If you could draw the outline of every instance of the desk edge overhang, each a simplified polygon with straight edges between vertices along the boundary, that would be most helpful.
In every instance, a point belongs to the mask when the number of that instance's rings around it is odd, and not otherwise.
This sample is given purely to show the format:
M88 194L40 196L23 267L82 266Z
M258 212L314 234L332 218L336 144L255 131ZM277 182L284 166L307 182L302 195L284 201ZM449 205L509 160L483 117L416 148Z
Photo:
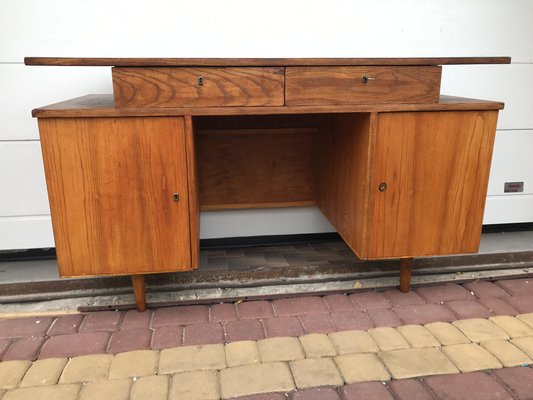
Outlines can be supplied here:
M510 64L512 58L504 56L477 57L413 57L391 58L94 58L72 57L24 57L24 65L41 66L104 66L127 67L269 67L276 66L280 67L301 66L407 66L485 64Z
M504 104L500 102L441 95L439 103L411 104L390 103L376 104L332 105L310 106L274 106L262 107L252 106L230 107L191 107L169 108L158 107L134 108L115 108L112 94L92 94L38 108L32 111L32 116L39 118L79 118L102 117L158 117L191 115L192 116L256 115L303 114L351 113L366 112L436 111L469 111L500 110L504 108Z

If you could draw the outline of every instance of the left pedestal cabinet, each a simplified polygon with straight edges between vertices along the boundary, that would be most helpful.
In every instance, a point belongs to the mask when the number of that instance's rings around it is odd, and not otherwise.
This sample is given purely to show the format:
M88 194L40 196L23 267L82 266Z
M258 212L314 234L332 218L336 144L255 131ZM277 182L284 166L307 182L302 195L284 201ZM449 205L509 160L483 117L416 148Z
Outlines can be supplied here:
M192 127L190 117L130 117L126 118L60 118L38 119L60 275L66 277L93 275L142 274L197 269L198 234L195 223L191 224L192 213L197 211L195 186L188 172L195 169L192 148Z

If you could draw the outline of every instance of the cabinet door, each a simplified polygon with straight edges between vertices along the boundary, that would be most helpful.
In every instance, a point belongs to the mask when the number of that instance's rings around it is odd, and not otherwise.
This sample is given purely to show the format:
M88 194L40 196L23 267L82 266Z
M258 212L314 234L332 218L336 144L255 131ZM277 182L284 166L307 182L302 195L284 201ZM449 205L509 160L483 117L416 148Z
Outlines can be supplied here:
M191 247L185 129L184 117L167 118L74 118L40 119L39 124L44 163L59 267L61 276L132 274L185 270L191 269Z
M375 167L371 188L373 203L369 229L369 258L401 257L478 252L497 117L497 111L454 111L450 112L408 112L379 114L375 148Z

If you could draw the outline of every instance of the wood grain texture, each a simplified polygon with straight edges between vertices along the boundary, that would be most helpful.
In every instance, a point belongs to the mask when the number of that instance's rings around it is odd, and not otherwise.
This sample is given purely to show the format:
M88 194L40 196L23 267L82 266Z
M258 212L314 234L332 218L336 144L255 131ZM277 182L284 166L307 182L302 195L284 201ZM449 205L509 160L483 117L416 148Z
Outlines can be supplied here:
M424 57L402 58L91 58L47 57L26 57L24 61L26 65L75 66L109 66L142 67L185 66L328 66L333 65L337 66L364 65L437 65L460 64L508 64L512 61L510 57L496 56L498 57Z
M332 116L329 121L324 122L320 135L319 176L318 174L319 186L318 205L321 211L337 230L348 245L359 257L363 256L367 253L368 235L368 212L371 202L370 182L373 171L375 125L376 114L342 114Z
M504 108L504 104L500 102L489 101L448 96L440 96L439 103L417 104L403 104L399 103L385 104L334 105L321 106L237 107L215 107L165 108L161 107L131 108L114 108L113 95L92 94L32 110L33 117L47 118L109 117L162 116L180 116L187 115L196 116L263 115L335 113L382 112L421 111L445 111L468 110L499 110Z
M200 234L200 208L198 190L197 165L196 160L196 150L194 132L194 122L191 116L184 116L185 139L187 175L189 210L190 246L191 244L191 269L198 269L200 265L200 250L199 246Z
M286 106L323 105L361 104L384 103L405 103L409 104L426 103L437 103L439 99L441 72L441 67L429 67L366 66L362 67L286 67L286 79L285 102ZM362 82L363 77L369 77L367 84Z
M407 257L477 252L479 243L498 112L471 112L451 112L389 113L379 114L375 150L375 168L371 186L373 197L369 230L369 250L362 256L371 258ZM378 187L382 181L388 184L386 191L379 192Z
M254 129L213 130L198 131L196 137L197 141L199 192L201 209L263 208L270 205L285 206L308 205L314 203L316 198L316 181L318 142L318 128L270 128L258 127Z
M191 250L187 172L185 131L183 118L129 118L53 119L39 120L40 134L60 275L66 277L88 275L139 274L188 270L191 266ZM172 196L175 192L180 194L180 202L174 202Z
M243 68L219 68L213 67L197 68L147 68L119 68L115 67L112 71L115 102L115 107L197 107L220 106L280 106L284 104L284 69L279 67ZM203 84L197 84L200 77Z

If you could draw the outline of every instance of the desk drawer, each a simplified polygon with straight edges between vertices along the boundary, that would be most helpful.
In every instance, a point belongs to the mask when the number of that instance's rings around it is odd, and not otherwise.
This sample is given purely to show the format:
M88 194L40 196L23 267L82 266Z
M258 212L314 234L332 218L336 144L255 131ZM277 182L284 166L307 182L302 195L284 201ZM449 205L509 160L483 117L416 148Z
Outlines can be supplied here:
M286 106L315 105L369 104L376 103L434 103L438 102L440 90L441 66L404 67L386 66L367 67L286 67Z
M157 67L153 68L121 67L114 67L113 72L113 80L115 107L198 107L221 106L281 106L284 102L284 69L280 67L239 68L235 67L222 68L216 67L195 68L181 67Z

